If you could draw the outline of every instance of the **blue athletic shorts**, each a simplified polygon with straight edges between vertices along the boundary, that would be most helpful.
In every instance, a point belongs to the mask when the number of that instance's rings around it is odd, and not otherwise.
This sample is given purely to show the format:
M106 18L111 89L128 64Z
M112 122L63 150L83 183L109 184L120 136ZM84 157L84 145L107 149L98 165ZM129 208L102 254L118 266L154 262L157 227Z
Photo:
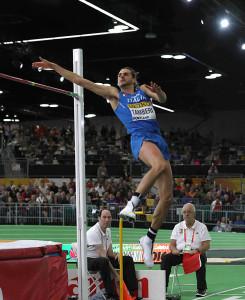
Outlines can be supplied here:
M138 160L141 147L143 143L143 141L149 141L155 144L160 150L165 160L169 160L170 158L169 149L168 151L168 146L165 140L161 135L152 133L148 134L139 133L135 133L131 135L131 150L135 159Z

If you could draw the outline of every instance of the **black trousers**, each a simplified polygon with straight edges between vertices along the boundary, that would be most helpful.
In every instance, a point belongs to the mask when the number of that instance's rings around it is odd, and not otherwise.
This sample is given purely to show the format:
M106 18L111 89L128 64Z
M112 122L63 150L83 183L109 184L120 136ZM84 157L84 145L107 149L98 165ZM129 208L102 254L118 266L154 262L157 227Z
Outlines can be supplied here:
M88 268L89 271L99 271L101 275L101 277L104 283L106 292L109 297L111 297L115 296L115 293L111 278L111 272L109 264L109 260L110 261L114 268L119 268L119 263L117 259L104 257L94 258L89 258L88 256L87 260ZM132 294L133 296L134 291L138 290L138 282L136 276L135 268L134 266L134 262L131 256L123 256L123 278L126 285L131 295Z
M169 280L169 278L171 271L172 266L175 266L181 264L183 259L183 255L174 255L171 253L167 253L169 254L163 254L161 257L161 270L165 270L166 272L166 291L168 286ZM200 258L201 260L202 265L200 269L196 271L197 287L198 290L203 290L207 289L206 276L206 265L207 259L205 254L201 254Z

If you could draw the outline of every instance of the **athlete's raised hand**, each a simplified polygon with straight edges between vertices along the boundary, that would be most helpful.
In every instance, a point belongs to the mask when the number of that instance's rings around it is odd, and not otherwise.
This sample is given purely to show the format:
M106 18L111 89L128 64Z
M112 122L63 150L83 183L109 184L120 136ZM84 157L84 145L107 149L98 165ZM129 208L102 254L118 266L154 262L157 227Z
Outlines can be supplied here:
M151 81L150 84L150 85L145 84L145 86L153 92L158 94L159 93L162 91L161 87L156 83Z
M43 57L39 57L40 61L36 62L33 62L32 64L32 68L50 69L54 69L54 65L56 65L52 62L42 58Z

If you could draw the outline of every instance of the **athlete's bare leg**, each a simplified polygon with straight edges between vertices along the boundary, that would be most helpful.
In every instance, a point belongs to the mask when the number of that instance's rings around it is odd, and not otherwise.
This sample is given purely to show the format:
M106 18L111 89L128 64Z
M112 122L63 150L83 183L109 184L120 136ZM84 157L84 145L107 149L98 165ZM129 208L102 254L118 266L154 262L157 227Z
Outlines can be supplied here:
M139 195L142 195L149 191L152 186L156 183L159 193L160 199L154 212L152 221L151 226L148 231L147 236L142 237L140 241L142 247L144 251L144 260L146 265L150 267L153 266L152 256L151 254L153 243L155 239L157 232L166 216L172 200L172 174L171 167L169 161L165 160L160 150L155 144L148 141L144 141L140 151L139 157L150 169L144 176L140 182L136 190ZM124 214L129 217L133 215L135 216L133 211L136 206L140 203L140 198L136 196L133 196L131 201L129 201L127 205L120 213L120 216Z

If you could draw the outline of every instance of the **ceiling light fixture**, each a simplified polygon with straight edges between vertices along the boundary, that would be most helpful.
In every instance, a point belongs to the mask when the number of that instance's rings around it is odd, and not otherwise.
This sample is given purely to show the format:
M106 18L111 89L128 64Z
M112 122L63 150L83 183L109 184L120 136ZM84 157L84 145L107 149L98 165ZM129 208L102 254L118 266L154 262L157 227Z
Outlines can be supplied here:
M115 25L114 28L120 30L126 30L130 27L129 26L121 24L119 25Z
M108 83L104 83L96 82L95 84L99 85L110 86L112 85Z
M114 19L114 21L120 21L118 22L122 23L135 30L139 30L139 28L124 20L116 16L101 8L95 5L88 1L84 0L78 0L81 2L87 5L104 14Z
M60 106L57 104L50 104L49 107L54 108L56 108Z
M165 110L169 112L174 112L174 110L161 106L157 105L158 104L153 104L153 106L163 110Z
M148 32L145 34L145 38L148 39L153 39L157 38L157 34L154 32Z
M96 117L96 114L87 114L86 113L85 118L91 118Z
M230 22L228 18L224 18L220 20L220 27L223 29L228 28L230 24Z
M219 77L222 77L222 74L218 73L213 73L204 77L207 79L215 79Z
M16 118L10 119L12 118L4 118L3 121L6 122L20 122L20 119Z
M180 60L184 59L187 57L185 55L179 54L180 55L175 55L174 54L173 59Z
M128 29L119 31L115 31L115 30L111 32L108 31L104 32L100 32L84 34L69 35L63 36L57 36L42 38L36 38L24 40L21 42L34 42L47 41L56 40L67 39L85 37L103 35L119 33L128 32L133 32L139 30L139 28L132 24L118 17L99 7L86 0L78 0L81 2L100 12L105 15L106 15L111 18L115 21L119 22L123 25L128 27ZM15 42L11 41L7 41L3 43L6 44L12 44Z
M0 90L0 94L3 94L3 92L4 91Z
M169 54L165 54L161 55L161 58L168 59L174 58L173 57L173 55Z
M220 77L222 77L222 74L218 73L213 73L212 75L217 78Z
M111 29L108 29L109 32L119 33L124 31L128 29L129 27L126 25L115 25L117 26L113 26L115 27Z
M49 104L40 104L40 107L49 107Z

